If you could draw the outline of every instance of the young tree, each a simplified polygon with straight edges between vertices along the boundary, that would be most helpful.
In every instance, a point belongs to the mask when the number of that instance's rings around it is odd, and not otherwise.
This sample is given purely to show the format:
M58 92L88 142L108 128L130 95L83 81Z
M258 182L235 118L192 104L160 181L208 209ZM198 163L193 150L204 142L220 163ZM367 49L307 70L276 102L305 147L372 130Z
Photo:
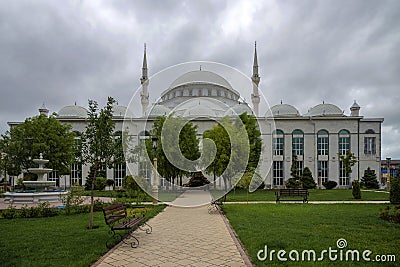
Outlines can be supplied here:
M346 155L341 155L339 156L341 161L343 162L343 166L346 174L348 175L352 173L352 168L357 162L357 160L354 154L347 150Z
M48 117L44 115L40 115L32 118L27 118L24 122L13 127L2 136L3 152L7 154L7 159L8 165L7 172L12 175L19 175L21 171L32 167L36 167L32 160L42 152L44 158L49 159L47 167L58 171L59 174L65 174L70 172L70 166L74 156L74 133L70 132L71 126L60 122L53 116Z
M353 181L352 186L352 194L355 199L361 199L361 195L360 184L358 180L354 180L356 181Z
M395 177L390 177L390 202L393 204L400 204L400 169L398 169L397 172L397 176Z
M364 176L362 178L361 182L361 186L363 186L369 189L378 189L379 187L379 183L377 179L377 177L374 170L371 170L369 166L364 172Z
M112 119L113 115L113 107L115 100L111 97L109 97L105 108L98 110L98 106L97 101L89 100L88 123L85 131L82 136L82 157L84 162L93 165L93 175L91 178L91 197L90 218L89 229L93 229L93 218L94 196L94 191L96 178L99 171L102 166L112 167L112 158L115 153L114 132L115 125Z
M307 167L305 167L300 178L300 180L302 184L303 188L308 189L312 189L316 188L316 184L312 175L312 174L311 170Z
M290 171L291 171L291 175L294 179L299 180L300 180L302 174L301 173L301 169L300 171L299 164L297 159L297 155L292 155L292 163Z

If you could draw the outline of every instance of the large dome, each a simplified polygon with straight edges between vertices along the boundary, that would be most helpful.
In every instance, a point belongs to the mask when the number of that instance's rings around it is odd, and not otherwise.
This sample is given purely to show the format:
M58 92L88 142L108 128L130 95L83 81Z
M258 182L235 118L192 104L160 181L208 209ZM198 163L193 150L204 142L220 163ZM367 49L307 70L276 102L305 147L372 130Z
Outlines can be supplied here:
M169 88L174 88L178 86L190 83L202 83L213 84L217 85L233 90L233 89L229 82L218 74L208 71L203 71L197 70L199 71L192 71L184 74L179 77L171 84Z
M69 105L71 106L66 106L61 109L58 113L58 117L67 118L85 118L87 117L87 113L88 111L84 108L80 106L76 105Z
M265 116L268 117L281 117L279 116L286 117L295 117L300 116L299 112L294 106L287 104L279 104L270 108L270 110L268 110Z
M196 99L191 99L184 102L175 107L173 111L177 116L190 117L222 117L228 107L222 102L215 99L209 98L194 98Z
M343 112L340 108L335 105L331 104L326 104L325 103L317 105L309 110L308 113L305 114L305 116L344 116L343 113Z

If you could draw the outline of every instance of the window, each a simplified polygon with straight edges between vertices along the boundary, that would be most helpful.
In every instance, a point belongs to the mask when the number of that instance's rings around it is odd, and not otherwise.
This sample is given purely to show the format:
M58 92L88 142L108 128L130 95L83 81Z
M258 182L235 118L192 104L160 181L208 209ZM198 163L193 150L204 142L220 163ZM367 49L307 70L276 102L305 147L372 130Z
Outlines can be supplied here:
M317 166L318 164L318 178L321 179L321 183L323 183L327 182L328 178L328 161L318 161Z
M145 140L149 138L150 138L150 133L147 131L142 131L139 135L139 147L138 170L138 176L146 178L147 182L150 183L152 170L152 165L146 151Z
M77 163L75 163L71 165L71 172L70 176L71 180L71 185L82 185L82 165Z
M302 176L304 165L303 161L295 161L294 163L296 167L296 171L297 169L296 174L298 176Z
M211 96L211 89L208 89L208 96Z
M300 130L294 130L292 134L292 154L295 155L303 155L304 153L304 135L302 131Z
M114 186L118 187L122 187L122 180L126 175L126 165L124 164L116 164L114 167Z
M273 186L282 186L283 184L283 161L273 161Z
M320 155L328 155L329 151L329 141L328 132L324 130L320 130L317 134L317 154Z
M346 174L343 162L344 161L340 161L339 164L339 185L342 186L348 186L349 184L349 178L348 174Z
M283 155L284 153L284 135L283 131L279 130L276 130L273 135L273 155Z
M346 130L341 130L339 133L339 154L342 155L346 155L347 151L350 151L350 133Z
M364 154L369 155L375 155L376 153L376 138L374 137L365 137L364 140Z

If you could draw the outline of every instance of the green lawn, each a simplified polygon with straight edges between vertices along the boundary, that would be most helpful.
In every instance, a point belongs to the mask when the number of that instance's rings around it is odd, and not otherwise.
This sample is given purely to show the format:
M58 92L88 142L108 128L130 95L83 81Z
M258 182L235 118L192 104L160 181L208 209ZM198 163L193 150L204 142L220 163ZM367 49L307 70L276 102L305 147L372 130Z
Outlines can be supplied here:
M374 204L331 204L327 205L295 204L232 204L223 206L223 210L247 251L253 263L257 266L285 265L294 266L303 266L311 262L279 262L275 256L274 261L259 261L256 254L267 245L269 251L274 250L278 251L282 249L288 253L292 250L300 251L314 249L317 253L317 259L323 249L337 249L336 241L341 238L347 239L347 249L356 249L361 252L369 248L373 253L371 258L378 254L392 254L396 256L397 263L386 263L386 266L398 266L400 259L400 225L387 222L378 218L380 211L386 205ZM311 265L324 266L331 263L335 266L381 266L382 263L376 264L361 261L357 263L352 262L338 261L334 263L327 261L329 256L325 256L326 261L313 263Z
M309 191L309 201L350 201L355 200L352 195L352 191L350 190L343 189L327 190L313 189ZM275 201L276 199L273 190L258 190L248 194L249 201ZM361 191L361 197L362 195L361 201L366 200L389 200L389 194L384 191L379 192L367 191ZM239 201L246 201L246 190L233 190L227 194L226 201L230 202Z
M47 218L21 219L0 219L0 227L1 231L0 240L0 244L1 266L88 266L93 263L100 257L108 251L105 244L109 237L108 228L105 223L102 212L96 212L94 215L94 224L100 227L92 230L87 229L89 222L89 214L82 214L67 216L63 215ZM154 216L166 206L161 205L145 214L149 218Z

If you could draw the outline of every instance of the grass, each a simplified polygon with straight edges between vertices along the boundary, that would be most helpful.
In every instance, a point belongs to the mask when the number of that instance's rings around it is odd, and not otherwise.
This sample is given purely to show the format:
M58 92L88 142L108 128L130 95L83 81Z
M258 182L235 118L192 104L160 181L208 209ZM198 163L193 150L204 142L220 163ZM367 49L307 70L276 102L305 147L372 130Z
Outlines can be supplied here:
M320 190L322 189L313 189L309 191L309 201L351 201L355 200L352 195L352 190L348 189ZM248 194L249 198L249 201L275 201L276 199L273 190L258 190ZM362 195L361 201L376 200L389 200L389 194L384 191L379 192L369 191L361 191L361 197ZM246 201L246 190L234 190L229 192L226 199L227 202Z
M356 249L361 252L367 249L373 251L372 258L377 254L391 254L396 255L397 265L400 260L400 225L387 222L378 218L380 211L386 205L374 204L331 204L327 205L293 204L253 204L249 205L243 204L223 205L223 210L249 255L255 266L302 266L306 265L323 266L329 265L340 266L364 266L367 262L347 262L343 261L333 262L326 261L322 262L279 262L276 257L274 261L259 261L256 254L267 245L269 252L273 249L277 251L283 249L288 253L294 249L299 251L311 249L316 250L318 257L321 251L330 247L337 249L336 242L340 237L347 240L347 249ZM383 264L385 266L396 266L395 262ZM382 264L369 263L368 266L382 266Z
M67 216L63 215L47 218L21 219L5 220L7 219L0 219L0 227L1 231L0 240L0 244L1 266L88 266L93 263L100 257L108 251L105 245L107 239L109 238L108 227L105 223L102 212L96 212L94 215L94 225L98 225L98 228L91 230L87 229L89 221L89 214L82 214ZM147 218L153 217L165 207L163 204L145 213Z

